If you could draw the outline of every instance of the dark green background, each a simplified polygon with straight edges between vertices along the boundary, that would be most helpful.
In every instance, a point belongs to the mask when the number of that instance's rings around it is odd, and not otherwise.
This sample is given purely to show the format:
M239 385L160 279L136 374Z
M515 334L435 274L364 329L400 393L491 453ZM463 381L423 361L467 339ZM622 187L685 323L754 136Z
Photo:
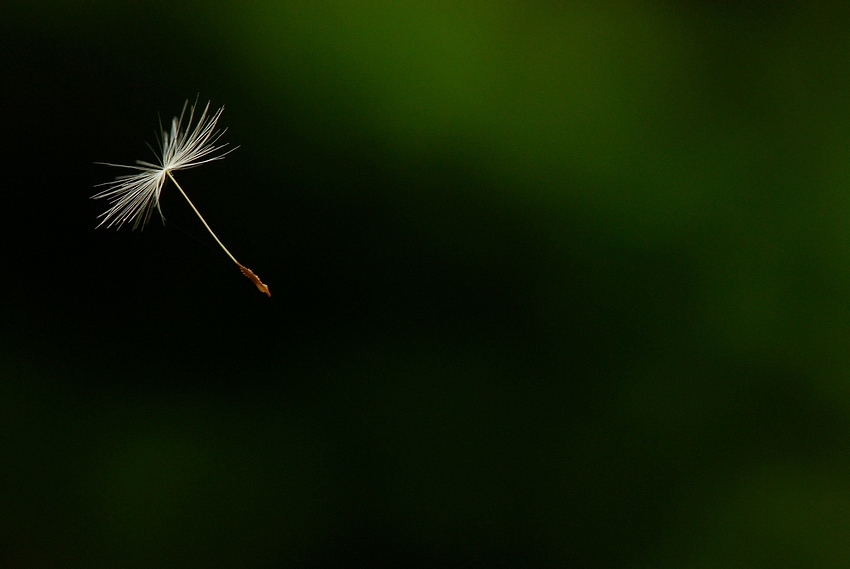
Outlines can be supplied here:
M850 562L850 9L840 2L345 2L13 2L0 6L0 180L3 275L0 290L0 566L13 568L352 567L839 567ZM196 96L227 107L221 121L236 151L223 160L177 177L232 253L271 285L272 299L259 294L210 239L172 186L162 196L167 225L155 221L143 232L94 230L104 203L87 199L117 171L92 163L150 160L158 126Z

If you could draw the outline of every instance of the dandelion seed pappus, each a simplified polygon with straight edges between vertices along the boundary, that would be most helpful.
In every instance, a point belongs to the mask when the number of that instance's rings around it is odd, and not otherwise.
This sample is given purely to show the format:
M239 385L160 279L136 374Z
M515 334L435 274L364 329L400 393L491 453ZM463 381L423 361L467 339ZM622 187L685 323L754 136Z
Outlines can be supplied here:
M224 150L228 143L218 144L226 129L217 130L217 123L223 112L222 106L210 116L210 102L207 103L193 127L198 99L191 107L188 100L184 102L180 115L173 118L168 131L160 127L159 153L154 152L158 163L137 160L134 166L103 162L96 163L131 170L135 173L119 175L114 181L100 184L106 188L91 197L95 199L106 199L110 207L97 217L102 218L97 227L119 228L123 225L132 223L132 229L144 229L155 209L164 223L165 219L160 206L161 192L168 181L172 182L221 248L247 278L263 293L270 297L270 289L253 272L238 261L219 239L174 177L174 172L197 167L223 158L238 147ZM183 122L188 107L189 112L185 128Z

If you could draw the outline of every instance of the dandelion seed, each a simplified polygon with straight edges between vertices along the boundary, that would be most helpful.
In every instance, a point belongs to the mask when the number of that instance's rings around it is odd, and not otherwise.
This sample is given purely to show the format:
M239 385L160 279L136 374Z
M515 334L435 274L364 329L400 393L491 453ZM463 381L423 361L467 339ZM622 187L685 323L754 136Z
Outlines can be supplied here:
M102 218L98 226L119 227L132 222L133 229L143 228L149 222L154 210L165 220L160 207L160 195L168 179L172 182L222 249L260 291L271 297L269 288L249 269L240 263L236 259L218 238L174 177L173 172L196 167L214 161L222 159L236 148L224 151L227 143L217 144L226 130L217 130L216 125L224 109L220 107L213 115L208 115L210 104L206 104L193 129L196 105L189 106L187 99L179 116L172 119L170 131L161 128L160 153L156 155L159 164L137 160L135 165L125 165L101 162L99 164L135 170L135 173L118 176L114 181L97 185L107 188L91 197L95 199L106 199L110 205L109 209L97 217ZM188 107L189 112L185 130L182 123Z

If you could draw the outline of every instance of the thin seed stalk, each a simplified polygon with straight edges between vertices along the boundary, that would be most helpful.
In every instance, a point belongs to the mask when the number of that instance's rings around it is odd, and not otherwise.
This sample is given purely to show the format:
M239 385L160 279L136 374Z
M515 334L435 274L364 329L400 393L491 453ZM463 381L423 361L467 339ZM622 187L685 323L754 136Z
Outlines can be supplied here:
M253 282L260 292L264 292L267 296L271 297L269 287L263 283L258 276L254 274L251 270L240 263L230 252L213 231L209 225L169 170L166 173L201 221L205 227L228 256L240 269L243 274Z

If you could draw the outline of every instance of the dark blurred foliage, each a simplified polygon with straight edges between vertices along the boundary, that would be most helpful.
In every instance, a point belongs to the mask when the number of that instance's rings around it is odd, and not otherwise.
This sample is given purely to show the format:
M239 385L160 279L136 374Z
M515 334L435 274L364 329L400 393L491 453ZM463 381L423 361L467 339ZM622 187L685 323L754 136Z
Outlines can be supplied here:
M0 103L3 135L0 226L6 270L0 286L0 566L5 567L689 567L837 567L850 563L850 349L850 45L848 8L841 3L737 2L291 2L10 2L0 7ZM87 198L118 172L93 163L150 159L158 128L195 96L225 107L226 141L241 147L223 161L178 175L184 188L228 247L271 286L272 299L259 294L215 245L177 193L163 193L164 226L156 220L142 232L94 229L104 204Z

